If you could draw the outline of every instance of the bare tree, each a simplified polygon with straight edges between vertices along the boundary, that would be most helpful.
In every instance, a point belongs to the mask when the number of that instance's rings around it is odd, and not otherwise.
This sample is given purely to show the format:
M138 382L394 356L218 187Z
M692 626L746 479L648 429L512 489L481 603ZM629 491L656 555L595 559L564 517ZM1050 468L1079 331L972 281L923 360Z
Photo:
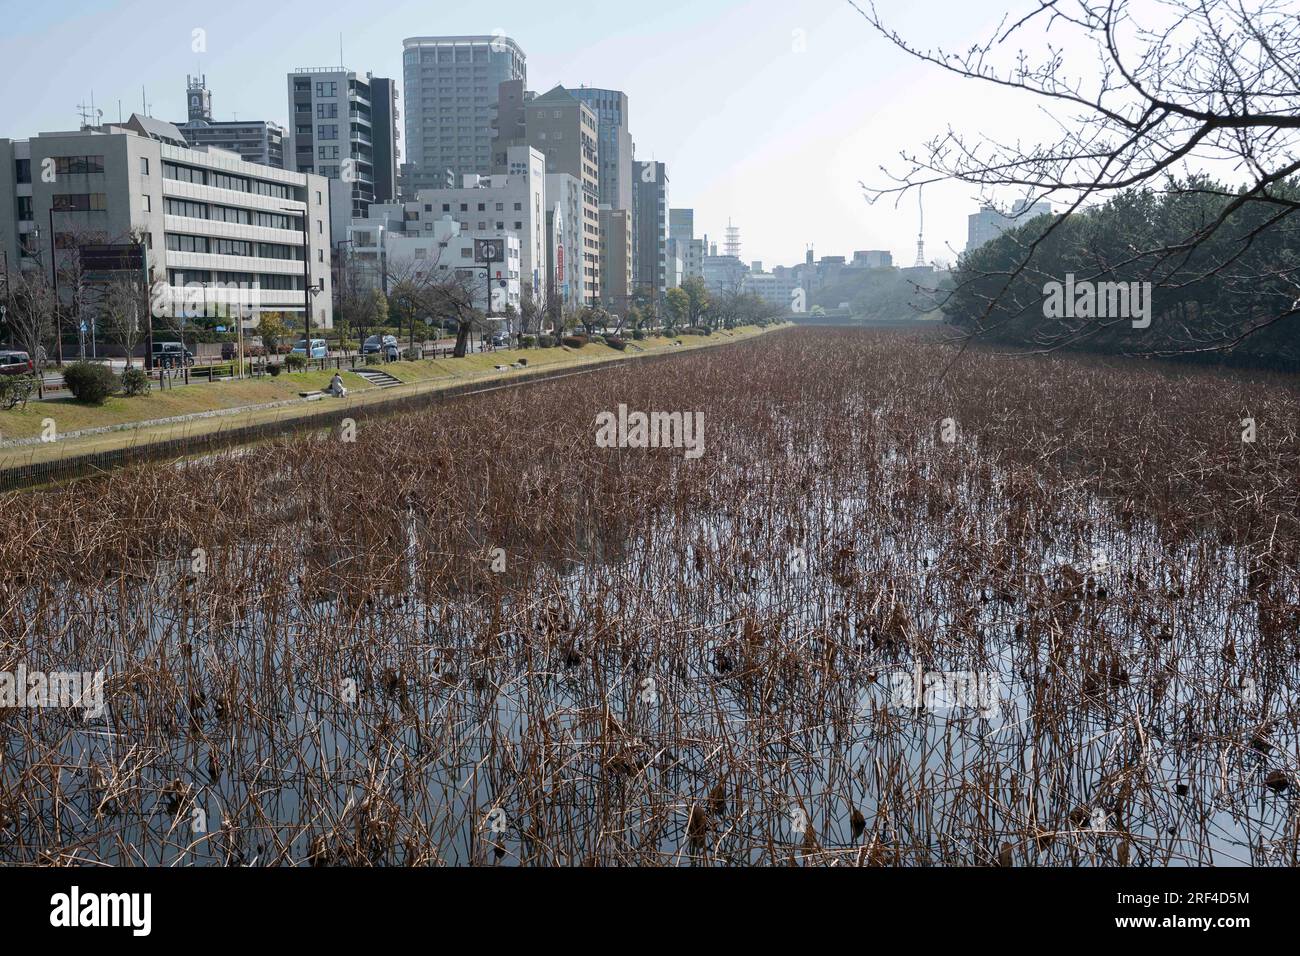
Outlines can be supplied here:
M54 321L54 300L51 286L41 269L23 269L11 275L11 303L7 317L15 344L29 355L39 376L48 357L46 346L52 344L55 332Z
M1192 352L1223 349L1300 312L1294 261L1279 269L1249 261L1248 254L1261 235L1278 228L1300 208L1291 180L1300 169L1300 117L1295 108L1300 79L1300 20L1293 6L1279 0L1169 0L1137 9L1126 0L1030 0L1021 13L1009 13L987 39L960 53L922 48L889 28L871 0L865 5L849 0L875 31L908 55L964 79L1024 95L1056 120L1057 138L1033 145L1009 144L949 128L903 158L904 167L865 192L871 202L950 179L974 186L984 198L1014 190L1027 211L1039 200L1057 203L1064 210L1017 236L1018 254L1013 264L963 274L952 294L969 293L981 302L979 313L967 327L971 337L996 333L1000 325L1042 304L1020 298L1008 303L1009 290L1046 274L1038 266L1039 253L1065 223L1104 202L1141 189L1206 199L1205 215L1188 215L1173 234L1135 235L1102 250L1088 249L1090 279L1123 273L1172 292L1209 279L1242 295L1220 300L1213 316L1203 309L1194 326L1165 321L1166 335L1152 336L1131 350ZM1126 320L1089 317L1045 332L1035 344L1044 349L1076 344ZM1231 170L1242 182L1227 188L1200 174L1211 168ZM1087 67L1067 62L1066 49L1088 51ZM1272 290L1274 306L1260 311L1260 283ZM1161 319L1175 318L1169 305Z
M100 325L111 341L123 348L128 368L132 365L135 349L145 337L149 315L148 288L142 278L124 275L114 279L99 292L96 305Z

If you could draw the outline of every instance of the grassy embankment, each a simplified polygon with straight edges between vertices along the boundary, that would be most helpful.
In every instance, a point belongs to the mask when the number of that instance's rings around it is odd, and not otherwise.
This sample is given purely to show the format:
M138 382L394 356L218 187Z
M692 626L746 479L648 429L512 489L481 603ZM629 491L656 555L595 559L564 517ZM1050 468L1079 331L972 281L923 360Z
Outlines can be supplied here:
M29 402L25 409L0 411L0 442L41 436L46 418L54 420L58 442L0 447L0 468L141 444L286 420L319 412L322 403L299 398L300 393L324 389L334 373L312 371L251 380L182 386L135 398L113 397L100 406L85 405L69 398ZM566 366L580 367L619 358L718 345L745 339L768 331L751 326L707 336L684 336L677 340L657 337L629 343L626 352L601 344L590 344L578 351L565 348L504 350L459 358L390 363L379 367L404 383L391 389L376 389L355 373L344 371L342 377L351 394L341 402L331 400L333 408L363 407L467 382L522 377ZM159 424L160 419L238 408L247 411ZM513 364L521 359L528 361L525 369L498 371L497 366ZM115 430L79 436L72 433L100 427Z

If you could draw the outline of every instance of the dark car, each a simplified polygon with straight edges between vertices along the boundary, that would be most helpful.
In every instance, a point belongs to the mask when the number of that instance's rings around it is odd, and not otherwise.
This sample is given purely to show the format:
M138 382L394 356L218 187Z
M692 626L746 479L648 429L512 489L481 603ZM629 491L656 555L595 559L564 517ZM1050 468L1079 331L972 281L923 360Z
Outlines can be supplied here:
M151 368L174 368L194 366L194 355L179 342L154 342L151 361Z
M0 374L7 375L20 375L35 374L34 364L27 352L19 351L0 351Z

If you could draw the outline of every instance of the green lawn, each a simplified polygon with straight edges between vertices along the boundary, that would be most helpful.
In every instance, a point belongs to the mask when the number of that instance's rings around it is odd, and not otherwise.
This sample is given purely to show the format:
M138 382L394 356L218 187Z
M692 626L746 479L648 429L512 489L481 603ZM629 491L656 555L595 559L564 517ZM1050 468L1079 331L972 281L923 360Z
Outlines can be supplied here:
M112 398L102 406L87 406L68 399L29 403L25 410L0 411L0 439L34 437L42 433L42 418L54 418L60 438L58 442L0 449L0 468L182 437L189 437L314 414L322 408L317 402L304 402L276 408L252 408L225 416L161 424L147 424L154 420L219 409L263 405L297 399L300 392L322 390L334 373L314 371L246 381L194 385L161 391L155 388L146 398ZM436 391L464 382L525 377L537 370L567 366L581 367L619 358L720 345L762 334L765 330L753 326L707 336L683 336L679 347L671 339L655 338L629 342L625 353L596 343L575 351L563 348L506 350L460 358L394 363L374 367L388 372L405 383L390 389L375 389L354 373L343 371L342 375L349 397L333 406L342 411L382 404L395 399ZM64 440L62 436L78 430L136 422L142 426ZM511 365L522 357L528 359L527 369L498 373L495 365Z
M311 371L238 381L196 384L163 390L154 385L149 395L134 398L112 397L100 406L82 404L69 397L29 402L25 408L0 412L0 439L36 437L42 433L44 418L52 418L59 433L160 419L215 410L273 403L296 399L300 392L323 390L333 378L333 372ZM361 391L371 387L365 380L345 370L342 377L347 388Z

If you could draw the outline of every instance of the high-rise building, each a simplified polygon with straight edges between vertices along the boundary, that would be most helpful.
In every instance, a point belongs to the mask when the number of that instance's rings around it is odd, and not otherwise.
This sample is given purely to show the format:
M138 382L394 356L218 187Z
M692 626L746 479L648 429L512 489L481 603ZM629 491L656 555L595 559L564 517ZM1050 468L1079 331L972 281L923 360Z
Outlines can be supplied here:
M1000 210L992 206L984 206L976 213L968 216L968 239L966 247L967 253L999 236L1006 230L1018 227L1042 215L1049 215L1053 213L1052 203L1041 201L1030 205L1023 199L1016 199L1010 215L1005 214Z
M245 161L284 169L284 145L285 129L278 124L259 120L244 120L218 121L213 118L211 92L206 86L206 77L201 75L197 77L188 76L186 93L188 116L184 123L175 124L189 145L197 147L211 146L239 154Z
M411 37L403 40L403 71L406 135L405 187L409 192L445 185L448 169L457 183L465 175L494 173L492 121L496 112L500 85L509 80L527 81L525 54L515 41L505 36L457 36L453 37Z
M400 111L398 107L398 91L396 82L391 79L375 77L371 79L371 115L374 179L374 202L390 203L398 199L398 172L400 164ZM383 136L377 131L384 131Z
M632 171L634 147L628 124L628 97L622 91L582 87L569 90L572 95L587 105L596 115L598 131L599 177L599 204L614 209L632 209Z
M238 154L211 147L188 148L181 132L172 124L135 114L127 122L72 132L45 132L26 140L0 140L0 243L12 268L47 270L55 256L62 266L85 244L130 242L143 237L155 304L175 302L187 308L239 305L248 309L296 314L299 321L310 307L313 329L331 328L328 182L321 177L243 161ZM246 313L244 327L255 328L257 320ZM94 296L81 307L94 310Z
M377 115L373 107L375 77L370 72L363 75L341 68L300 68L287 76L290 120L286 168L340 180L352 186L353 216L363 217L368 206L377 199L376 141L386 164L395 162L397 148L395 118L391 111L392 81L380 80L379 93L386 105Z
M668 290L669 191L669 182L665 164L661 162L636 162L634 172L634 186L636 218L636 242L634 274L635 287L639 291L660 297Z
M602 301L606 308L622 314L630 304L633 291L632 234L632 216L630 210L613 208L602 205L599 212L602 248L601 265L601 287Z
M670 257L676 257L680 262L678 285L687 278L702 277L702 265L705 254L705 240L694 238L694 210L689 208L671 208L669 214L669 237L668 252Z
M529 146L542 152L546 157L546 169L549 174L566 173L579 181L583 190L582 230L582 267L587 306L600 304L601 243L600 238L598 132L597 120L592 110L562 86L557 86L546 94L532 98L526 102L526 132Z

